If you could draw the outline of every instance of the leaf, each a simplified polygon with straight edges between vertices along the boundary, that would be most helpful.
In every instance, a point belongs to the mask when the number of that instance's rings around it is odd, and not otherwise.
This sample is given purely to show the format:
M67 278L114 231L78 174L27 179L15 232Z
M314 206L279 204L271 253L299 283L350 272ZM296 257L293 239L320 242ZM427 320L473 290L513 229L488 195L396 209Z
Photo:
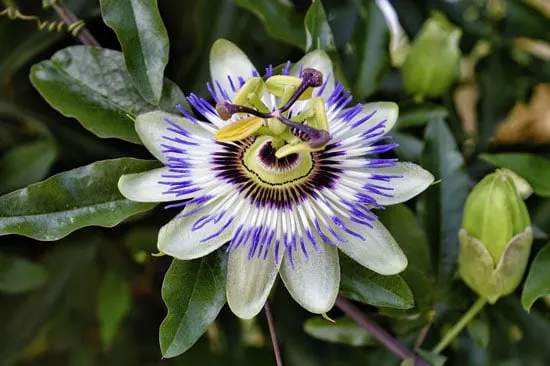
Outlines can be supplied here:
M549 244L539 251L530 267L529 273L525 281L523 291L521 297L521 301L523 308L529 312L532 306L538 298L550 294L550 244Z
M32 66L31 71L31 81L35 87L51 106L66 116L75 118L86 128L98 136L106 138L113 137L136 143L141 143L134 127L133 117L139 114L159 108L145 101L135 87L131 79L122 66L124 58L120 52L106 49L83 46L72 46L56 52L50 60L46 60ZM166 79L160 103L160 109L170 112L177 113L175 108L178 103L185 104L184 95L174 83Z
M334 323L319 317L315 317L305 321L304 326L304 331L309 335L320 340L335 343L339 343L357 347L361 346L378 344L376 339L368 330L357 325L353 320L348 317L335 318Z
M26 297L22 304L15 308L7 321L0 328L0 337L3 341L0 350L0 365L9 365L14 361L20 351L29 344L39 331L59 310L59 305L67 295L66 291L72 282L75 274L90 263L95 253L95 243L88 238L83 236L76 240L72 239L67 245L57 245L54 251L50 253L44 262L45 267L50 275L50 279L46 286Z
M476 342L479 346L483 348L487 348L490 340L490 329L488 321L486 318L482 318L479 316L468 323L467 329L469 334Z
M386 276L380 275L362 266L346 256L340 254L341 272L341 276L340 293L348 298L362 302L370 305L382 307L388 307L402 309L408 309L413 307L414 301L411 290L399 275Z
M536 155L517 153L504 153L500 154L485 154L481 155L482 159L494 165L511 170L526 180L531 186L536 194L543 197L550 197L550 160Z
M430 254L426 235L422 228L419 224L413 212L405 204L399 204L387 207L383 210L377 212L379 219L390 232L404 252L408 260L408 268L413 267L425 273L431 272Z
M237 5L246 9L255 14L262 22L268 34L275 39L295 46L299 48L304 49L305 42L302 25L302 21L291 2L283 1L261 0L236 0Z
M328 51L335 50L335 46L332 31L328 22L325 11L320 0L313 1L306 14L304 22L306 34L306 51L310 51L314 49L322 49Z
M424 142L420 139L414 135L395 131L391 132L391 136L398 145L394 150L399 159L404 161L417 162L420 160L422 151L424 147Z
M415 105L414 107L405 109L400 111L398 120L396 124L396 128L400 129L413 127L424 126L429 122L433 120L443 119L448 116L448 112L446 108L442 106L434 104L423 104L421 105Z
M129 311L131 307L131 292L127 279L112 271L108 271L104 277L99 287L97 309L97 316L99 320L101 340L105 351L109 350L114 340L118 330Z
M450 288L456 269L458 254L458 232L461 226L464 204L468 191L468 177L464 170L463 159L457 148L455 141L449 129L442 119L428 124L425 135L425 146L422 158L422 166L432 173L440 182L429 187L423 195L420 202L424 207L422 220L425 227L430 246L434 251L432 258L437 259L432 262L437 265L437 277L438 293L443 296Z
M341 60L336 49L332 31L326 13L320 0L317 0L312 2L306 14L304 23L306 34L306 53L315 49L322 49L327 53L332 61L335 75L333 77L339 81L345 88L349 88L344 72L341 67Z
M7 152L0 161L0 177L2 177L0 184L0 194L12 191L40 181L47 176L56 158L58 153L56 144L52 141L44 140L46 141L39 141L18 146Z
M383 14L378 7L375 0L362 0L360 7L361 20L354 35L354 41L357 52L358 72L355 79L354 94L358 99L365 99L372 95L377 89L391 67L391 60L389 51L390 41L390 34L389 29Z
M161 97L163 86L163 73L168 61L169 45L168 35L161 18L156 0L100 0L101 10L105 23L114 30L121 44L127 70L137 88L146 101L157 106Z
M174 357L186 352L200 337L215 319L226 301L225 292L227 260L227 255L223 252L217 252L197 260L185 261L174 259L165 276L162 288L162 297L168 310L168 314L160 326L159 336L162 355L167 358Z
M117 183L121 175L146 171L157 166L158 162L126 158L95 162L89 165L58 174L44 181L0 197L0 235L13 234L18 234L45 241L57 240L80 228L88 226L97 226L112 227L132 215L151 209L156 204L132 202L126 199L118 192Z
M443 366L448 358L443 355L421 349L417 349L416 352L424 359L428 361L431 365L436 366Z
M44 285L48 278L48 273L42 265L24 258L16 257L0 253L0 291L13 294L22 293L34 290Z

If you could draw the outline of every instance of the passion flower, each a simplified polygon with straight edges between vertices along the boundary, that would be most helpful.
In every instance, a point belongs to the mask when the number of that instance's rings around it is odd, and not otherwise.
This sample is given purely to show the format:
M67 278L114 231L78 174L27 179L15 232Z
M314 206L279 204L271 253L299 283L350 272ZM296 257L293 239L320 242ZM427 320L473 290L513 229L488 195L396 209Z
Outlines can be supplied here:
M179 259L188 260L204 256L226 244L229 254L227 280L227 301L233 312L241 318L252 318L262 309L278 273L295 301L313 313L326 313L334 304L340 283L339 250L371 270L387 275L399 273L407 266L407 259L391 235L377 219L373 209L405 201L423 191L433 180L433 175L416 165L376 156L392 149L396 146L386 134L396 122L398 111L397 104L385 102L354 105L348 109L352 96L339 84L335 83L330 58L322 51L312 51L291 67L289 62L277 76L270 65L262 78L240 48L225 40L219 40L213 45L210 61L212 84L207 84L213 103L192 94L187 99L200 118L180 107L183 117L157 111L137 116L136 129L142 141L152 154L163 163L164 167L144 173L122 176L118 188L128 199L145 202L179 201L167 207L185 206L180 214L159 231L158 250Z

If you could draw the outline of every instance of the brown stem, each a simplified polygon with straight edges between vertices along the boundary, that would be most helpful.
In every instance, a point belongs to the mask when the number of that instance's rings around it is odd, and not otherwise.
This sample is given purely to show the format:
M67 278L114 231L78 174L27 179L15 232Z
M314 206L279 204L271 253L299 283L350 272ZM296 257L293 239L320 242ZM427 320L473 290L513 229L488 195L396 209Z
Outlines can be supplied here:
M54 9L61 19L69 26L78 21L78 19L65 5L60 2L54 2L52 5ZM83 44L95 47L100 47L99 43L87 29L84 26L78 33L77 37L79 41Z
M270 305L266 302L264 308L267 320L274 351L277 366L283 366L282 359L277 339L273 317L271 312Z
M391 352L402 360L409 359L415 359L415 366L431 366L428 362L424 360L398 341L363 313L354 305L349 300L339 295L336 301L336 306L342 310L347 315L355 321L359 325L365 328L381 343Z

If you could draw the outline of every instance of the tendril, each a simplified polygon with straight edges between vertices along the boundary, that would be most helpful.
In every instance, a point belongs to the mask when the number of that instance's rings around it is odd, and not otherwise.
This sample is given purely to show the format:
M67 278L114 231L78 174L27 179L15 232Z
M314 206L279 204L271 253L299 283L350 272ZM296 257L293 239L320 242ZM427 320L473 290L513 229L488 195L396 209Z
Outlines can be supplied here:
M39 30L43 31L54 32L54 31L61 32L67 31L69 33L74 37L77 37L79 33L85 26L85 22L82 20L78 20L69 25L61 21L47 21L41 20L38 16L34 15L27 15L22 13L17 9L10 6L0 12L0 17L7 16L11 20L15 20L32 21L36 23ZM53 6L54 2L52 1L47 4L47 7Z

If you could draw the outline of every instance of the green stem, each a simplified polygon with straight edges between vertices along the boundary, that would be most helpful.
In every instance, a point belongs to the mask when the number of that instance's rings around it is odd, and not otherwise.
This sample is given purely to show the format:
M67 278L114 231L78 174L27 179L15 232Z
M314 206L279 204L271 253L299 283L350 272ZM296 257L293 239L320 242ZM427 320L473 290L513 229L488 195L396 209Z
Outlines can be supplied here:
M438 344L431 350L435 353L439 353L443 351L458 335L463 329L477 314L484 306L486 304L486 300L480 296L476 301L470 308L454 326L445 335Z

